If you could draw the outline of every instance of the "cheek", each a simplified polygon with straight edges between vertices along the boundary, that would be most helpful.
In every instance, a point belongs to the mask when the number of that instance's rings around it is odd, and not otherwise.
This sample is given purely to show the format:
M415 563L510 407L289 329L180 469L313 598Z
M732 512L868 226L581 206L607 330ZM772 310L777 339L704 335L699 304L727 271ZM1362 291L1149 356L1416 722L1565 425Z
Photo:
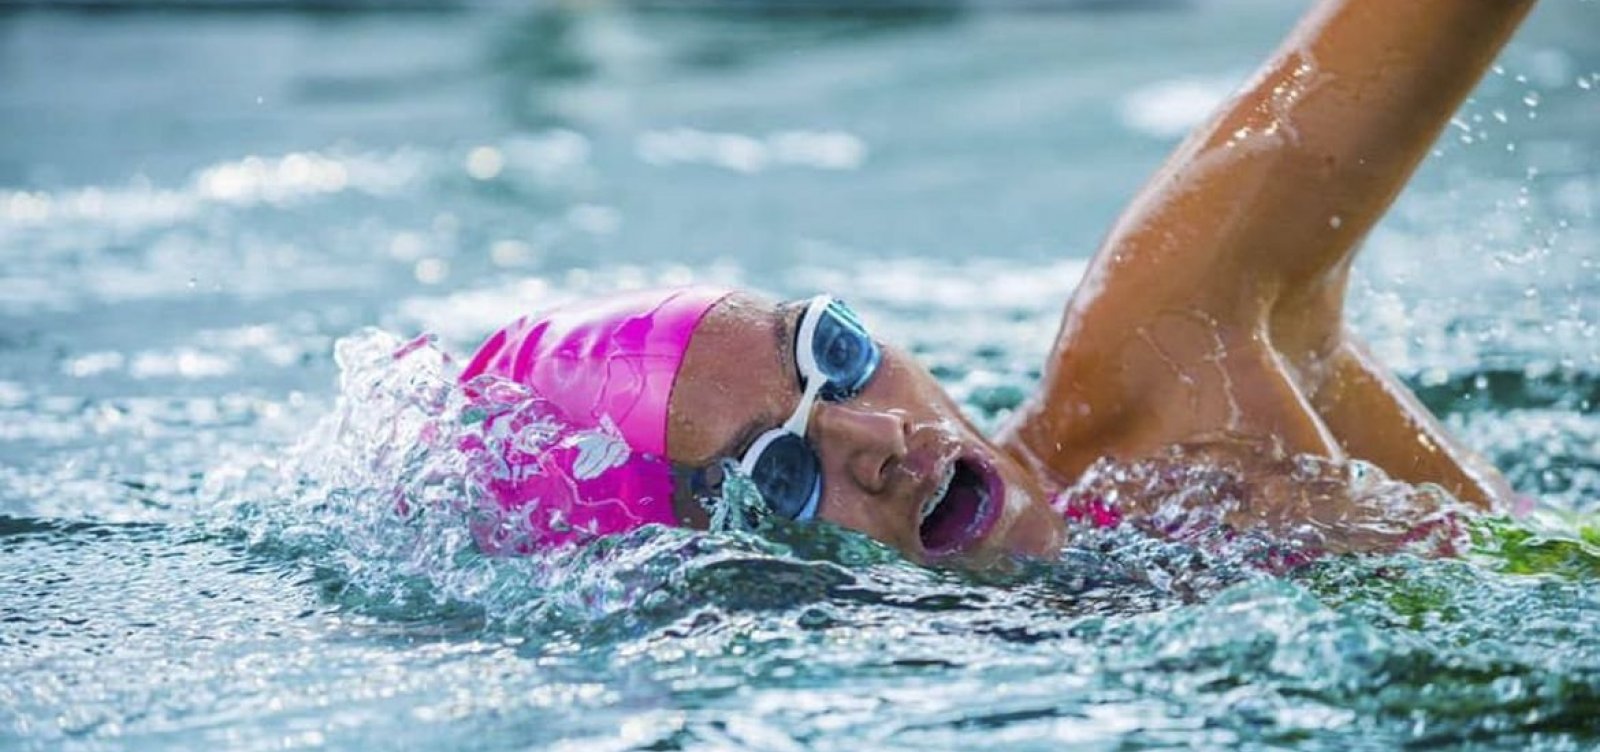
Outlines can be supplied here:
M876 503L872 500L825 492L825 498L818 517L828 522L861 533L897 549L909 556L916 557L918 550L907 537L909 533L903 524L897 524L880 502Z
M1006 540L1006 548L1012 552L1037 557L1047 557L1056 554L1065 542L1065 522L1049 505L1018 492L1022 498L1018 500L1019 509Z
M907 356L901 353L886 354L878 371L859 397L866 404L883 409L897 410L910 415L928 417L945 414L947 405L953 410L953 404L935 379Z
M1051 499L1018 464L1002 459L1001 470L1003 478L1007 484L1006 494L1007 516L1005 532L999 542L1007 551L1037 557L1054 556L1065 542L1065 522L1061 516L1050 504Z

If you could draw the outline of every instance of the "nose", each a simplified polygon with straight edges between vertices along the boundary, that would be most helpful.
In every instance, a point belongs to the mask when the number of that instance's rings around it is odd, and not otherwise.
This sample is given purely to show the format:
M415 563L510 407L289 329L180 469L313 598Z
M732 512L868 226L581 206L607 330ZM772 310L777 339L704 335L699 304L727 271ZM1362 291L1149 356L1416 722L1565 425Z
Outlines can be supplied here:
M812 418L811 429L816 445L825 458L832 454L840 457L847 476L864 490L874 494L887 490L893 468L904 459L907 453L907 422L899 411L874 409L866 406L829 402L819 404Z

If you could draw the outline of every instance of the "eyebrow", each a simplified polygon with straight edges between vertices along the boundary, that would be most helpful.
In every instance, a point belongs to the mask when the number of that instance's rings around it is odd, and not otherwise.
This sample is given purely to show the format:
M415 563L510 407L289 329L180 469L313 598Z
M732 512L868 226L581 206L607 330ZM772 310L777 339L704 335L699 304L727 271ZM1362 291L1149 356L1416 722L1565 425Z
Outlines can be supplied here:
M787 301L774 307L771 312L779 368L787 372L793 370L794 356L794 333L798 325L798 316L804 311L805 301ZM748 420L733 437L717 451L713 461L725 458L740 458L743 452L755 439L770 427L765 415L757 415Z

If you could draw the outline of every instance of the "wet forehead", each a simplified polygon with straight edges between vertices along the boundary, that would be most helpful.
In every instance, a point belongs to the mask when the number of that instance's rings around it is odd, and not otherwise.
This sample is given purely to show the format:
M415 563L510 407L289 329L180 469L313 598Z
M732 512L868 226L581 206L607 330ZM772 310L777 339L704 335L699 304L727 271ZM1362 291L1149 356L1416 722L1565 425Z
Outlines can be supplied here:
M798 392L788 346L792 306L781 306L770 301L743 294L728 297L709 312L693 334L669 404L668 452L673 462L699 467L737 450L749 431L781 422L784 410L792 404Z

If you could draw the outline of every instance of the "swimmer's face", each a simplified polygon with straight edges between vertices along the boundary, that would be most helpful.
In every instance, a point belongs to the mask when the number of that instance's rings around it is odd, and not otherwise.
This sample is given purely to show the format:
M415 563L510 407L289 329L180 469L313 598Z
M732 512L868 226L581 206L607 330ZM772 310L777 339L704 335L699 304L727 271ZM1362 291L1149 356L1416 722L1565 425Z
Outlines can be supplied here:
M1064 523L1050 508L1034 476L986 439L966 418L931 375L902 350L879 342L883 359L869 382L854 397L838 402L816 401L805 437L821 461L822 495L816 517L866 534L892 546L917 562L981 565L1004 554L1049 555L1060 546ZM803 396L792 349L803 303L779 306L738 294L713 307L693 334L672 394L667 447L675 464L706 468L723 458L738 460L759 434L784 424ZM686 523L703 528L706 516L681 488L679 513Z

